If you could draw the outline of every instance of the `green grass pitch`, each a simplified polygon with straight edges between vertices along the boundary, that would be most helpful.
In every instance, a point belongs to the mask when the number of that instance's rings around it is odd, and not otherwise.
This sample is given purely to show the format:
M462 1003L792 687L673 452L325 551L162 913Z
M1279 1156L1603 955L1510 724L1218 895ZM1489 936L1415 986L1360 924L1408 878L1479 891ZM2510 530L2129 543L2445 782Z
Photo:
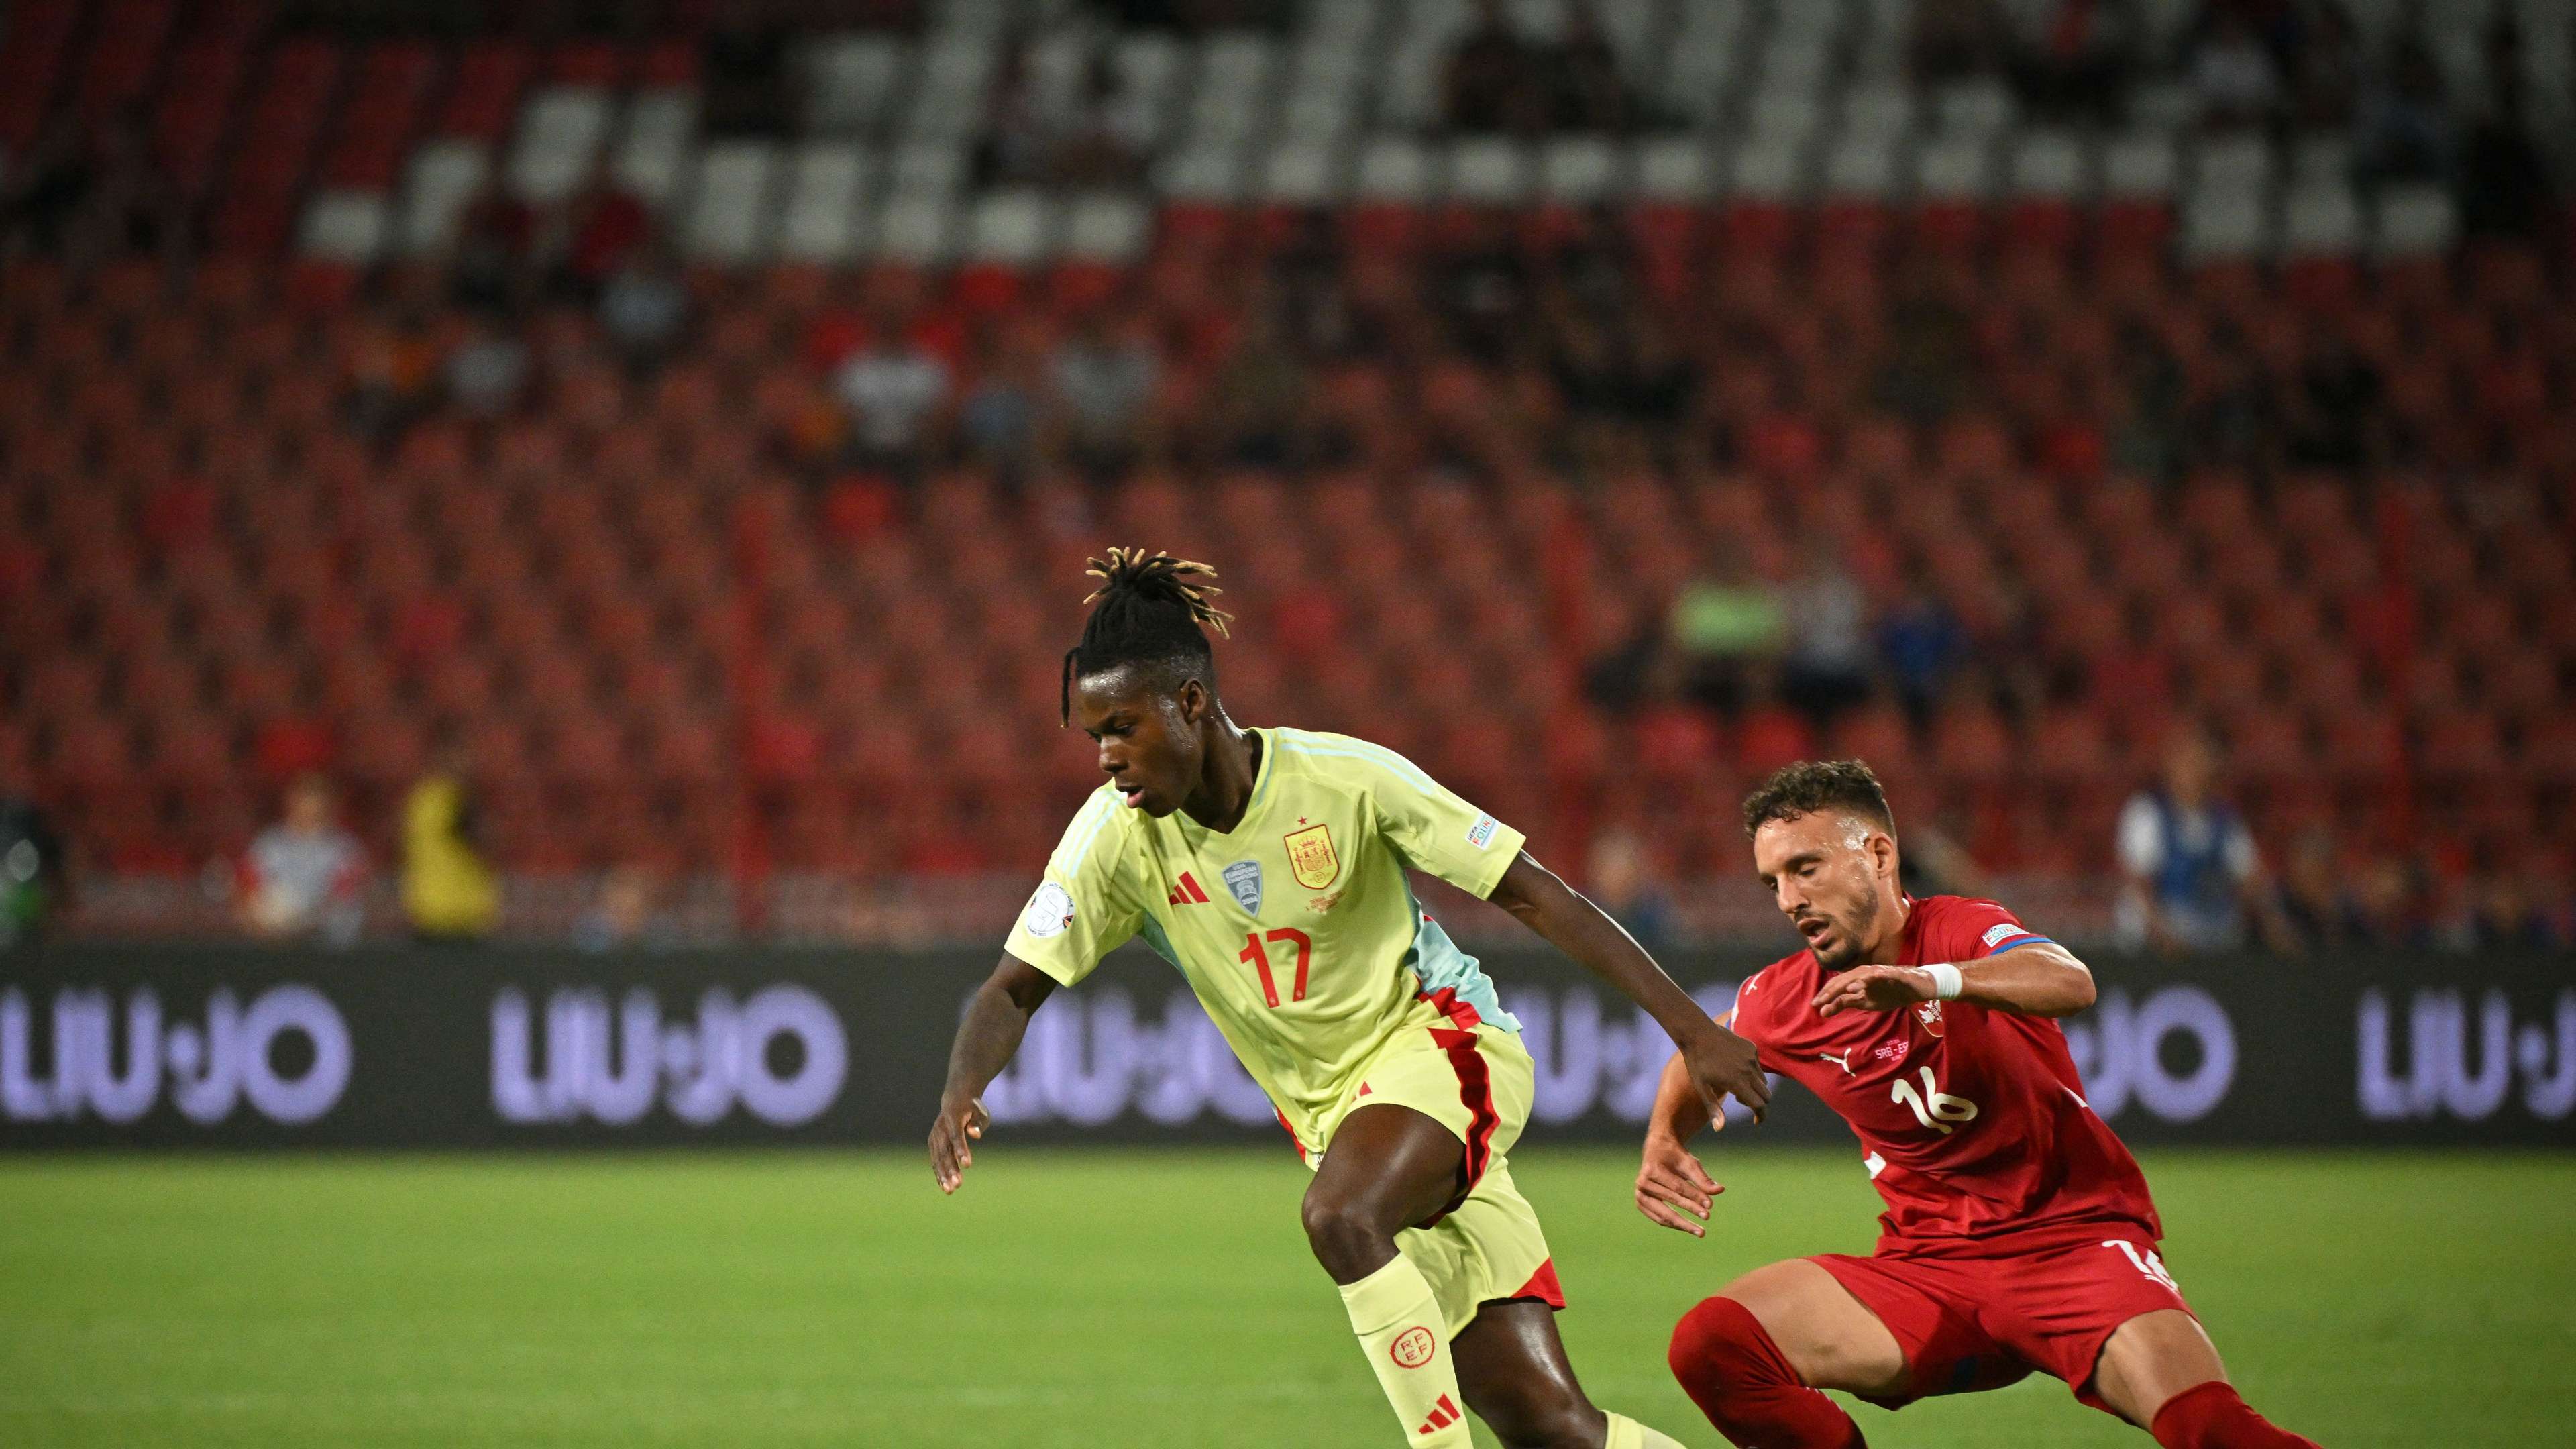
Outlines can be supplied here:
M586 1157L46 1158L0 1160L0 1444L13 1446L867 1445L872 1446L1372 1446L1402 1441L1295 1226L1303 1172L1283 1151L1045 1153L994 1140L957 1199L941 1200L916 1154L760 1154ZM2166 1255L2255 1405L2331 1448L2576 1444L2566 1387L2576 1355L2576 1156L2154 1153L2146 1163L2171 1229ZM1737 1272L1783 1255L1867 1248L1875 1202L1849 1152L1713 1151L1727 1194L1707 1243L1651 1229L1627 1206L1628 1154L1532 1145L1514 1154L1515 1175L1542 1211L1574 1306L1561 1322L1592 1395L1702 1447L1720 1442L1666 1376L1662 1345L1677 1313ZM1919 1446L2150 1444L2037 1376L2001 1393L1939 1400L1895 1416L1859 1409L1874 1444Z

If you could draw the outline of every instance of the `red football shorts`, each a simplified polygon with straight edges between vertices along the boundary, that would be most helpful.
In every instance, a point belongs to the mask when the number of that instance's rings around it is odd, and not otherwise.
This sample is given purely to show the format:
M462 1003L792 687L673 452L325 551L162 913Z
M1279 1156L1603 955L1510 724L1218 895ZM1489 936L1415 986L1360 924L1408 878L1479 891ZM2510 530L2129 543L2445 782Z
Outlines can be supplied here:
M1921 1397L1998 1388L2040 1369L2072 1385L2080 1402L2108 1411L2090 1386L2095 1364L2110 1334L2129 1319L2160 1310L2191 1311L2143 1229L2107 1223L2071 1244L2012 1256L1969 1258L1819 1255L1810 1260L1822 1266L1892 1331L1911 1369L1912 1391L1901 1398L1869 1401L1892 1410Z

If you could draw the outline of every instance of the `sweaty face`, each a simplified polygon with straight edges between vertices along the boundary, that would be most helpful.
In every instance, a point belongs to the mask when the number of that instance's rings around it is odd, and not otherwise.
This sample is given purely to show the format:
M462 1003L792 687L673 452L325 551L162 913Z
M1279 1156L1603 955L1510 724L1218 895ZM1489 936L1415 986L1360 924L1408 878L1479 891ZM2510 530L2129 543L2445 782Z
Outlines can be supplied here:
M1884 898L1894 890L1894 841L1876 826L1840 812L1822 812L1762 825L1753 840L1757 875L1828 972L1855 964L1876 933Z
M1193 681L1177 692L1152 688L1136 668L1124 666L1077 678L1073 698L1073 721L1096 741L1100 768L1120 790L1126 804L1157 819L1178 809L1197 784L1202 768L1201 743L1192 709L1205 701L1204 691Z

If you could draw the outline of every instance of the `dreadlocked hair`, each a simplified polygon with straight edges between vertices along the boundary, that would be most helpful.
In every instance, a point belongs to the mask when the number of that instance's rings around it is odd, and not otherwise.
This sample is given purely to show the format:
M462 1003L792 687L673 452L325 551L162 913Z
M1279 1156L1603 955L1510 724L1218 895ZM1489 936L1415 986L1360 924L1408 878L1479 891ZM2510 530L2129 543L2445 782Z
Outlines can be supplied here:
M1208 603L1208 596L1222 591L1206 580L1216 576L1212 566L1141 548L1110 547L1103 558L1091 559L1086 573L1103 581L1083 602L1093 606L1077 644L1065 653L1060 686L1060 721L1070 723L1070 687L1075 678L1130 664L1161 665L1202 680L1212 691L1215 683L1213 655L1201 624L1225 637L1232 616Z

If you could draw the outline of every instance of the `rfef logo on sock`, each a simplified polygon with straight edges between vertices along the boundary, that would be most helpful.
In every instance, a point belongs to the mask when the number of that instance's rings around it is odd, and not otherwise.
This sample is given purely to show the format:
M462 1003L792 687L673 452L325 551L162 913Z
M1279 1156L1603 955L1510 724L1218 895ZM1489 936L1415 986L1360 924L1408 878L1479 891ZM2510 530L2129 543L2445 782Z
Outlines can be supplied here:
M1421 1368L1436 1356L1437 1341L1426 1327L1414 1326L1398 1336L1390 1346L1390 1356L1398 1366L1408 1369Z

